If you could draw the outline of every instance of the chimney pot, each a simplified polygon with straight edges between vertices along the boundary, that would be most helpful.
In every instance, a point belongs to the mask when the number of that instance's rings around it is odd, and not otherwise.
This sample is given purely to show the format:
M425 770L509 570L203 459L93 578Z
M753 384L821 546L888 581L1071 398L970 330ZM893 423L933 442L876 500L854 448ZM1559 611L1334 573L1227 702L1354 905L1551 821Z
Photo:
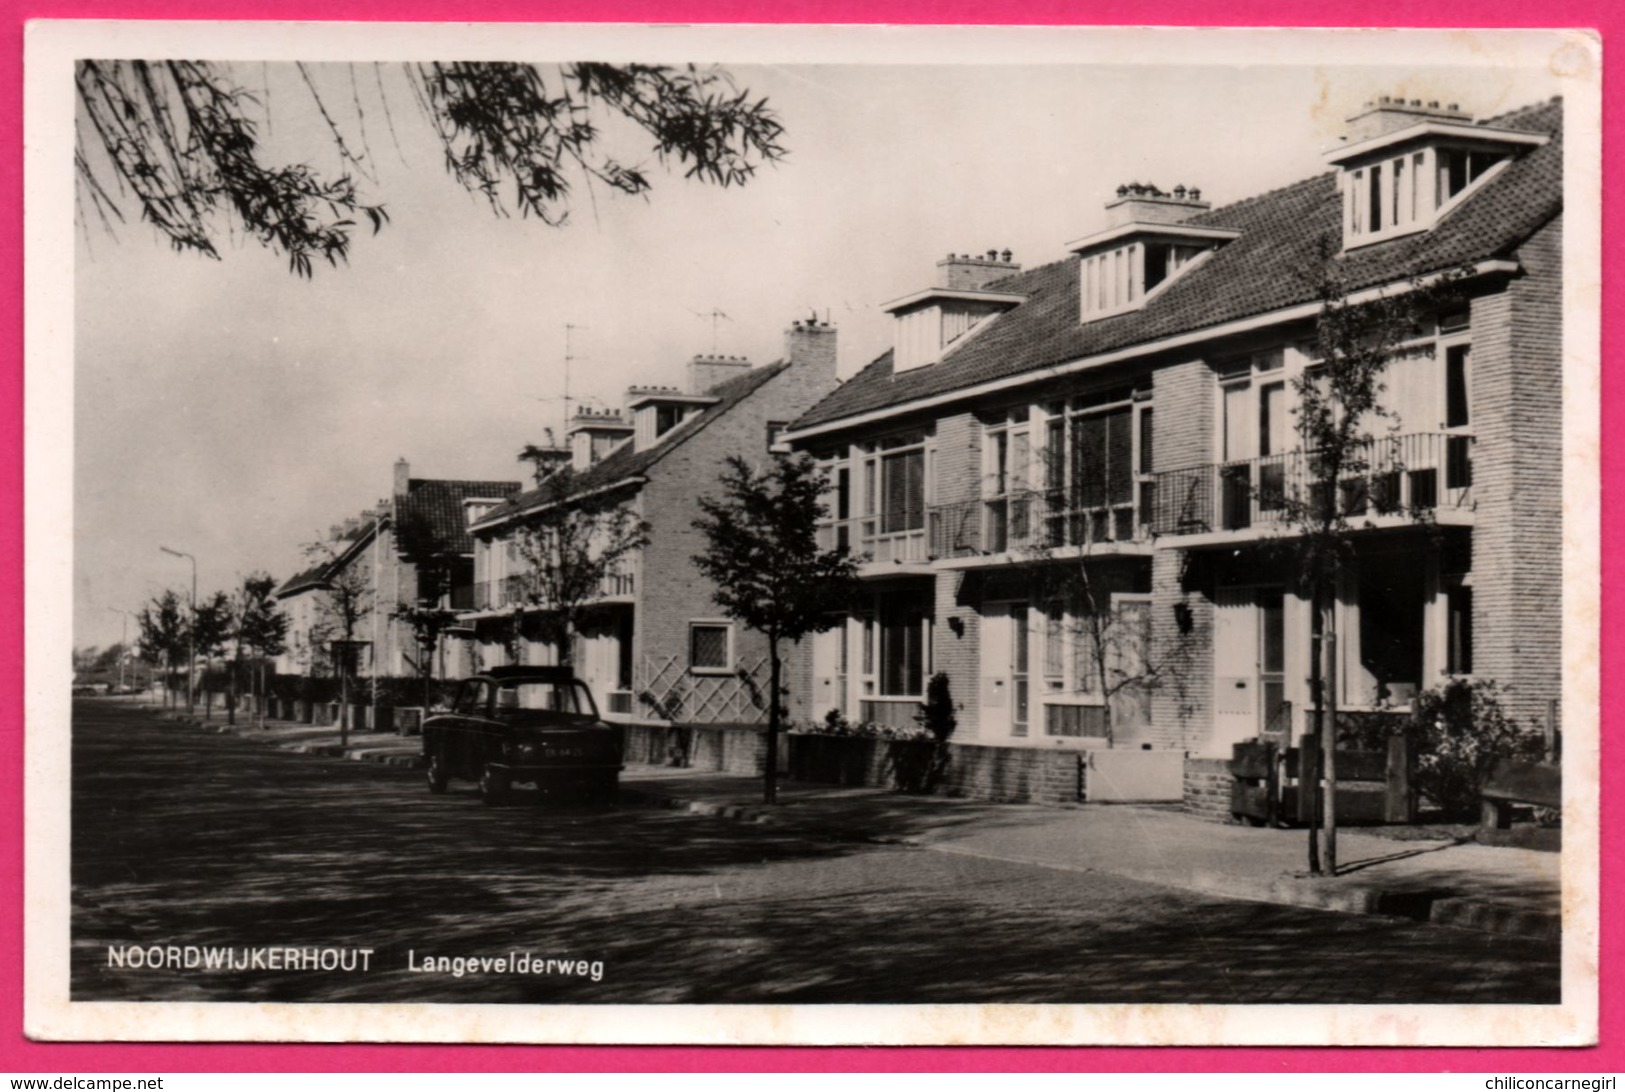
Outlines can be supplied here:
M1413 107L1422 107L1422 100L1418 99L1412 99L1410 105Z
M1426 105L1431 109L1437 109L1439 106L1439 102L1436 100L1430 100Z
M1009 264L1012 260L1012 251L1007 248L1002 253L1001 258L1004 263Z
M987 251L987 260L996 262L998 253L996 248Z
M1459 104L1455 103L1449 103L1447 109L1453 112L1459 111Z

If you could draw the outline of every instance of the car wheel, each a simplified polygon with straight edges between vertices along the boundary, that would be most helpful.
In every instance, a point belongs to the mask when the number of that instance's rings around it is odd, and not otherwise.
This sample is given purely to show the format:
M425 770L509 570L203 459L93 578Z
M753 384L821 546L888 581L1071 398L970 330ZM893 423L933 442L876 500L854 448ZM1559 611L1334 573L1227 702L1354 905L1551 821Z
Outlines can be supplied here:
M510 780L506 771L492 765L488 764L483 768L479 784L481 800L488 806L501 806L508 802L510 794Z
M431 793L440 794L447 792L449 775L444 753L437 749L429 754L426 775L428 787Z

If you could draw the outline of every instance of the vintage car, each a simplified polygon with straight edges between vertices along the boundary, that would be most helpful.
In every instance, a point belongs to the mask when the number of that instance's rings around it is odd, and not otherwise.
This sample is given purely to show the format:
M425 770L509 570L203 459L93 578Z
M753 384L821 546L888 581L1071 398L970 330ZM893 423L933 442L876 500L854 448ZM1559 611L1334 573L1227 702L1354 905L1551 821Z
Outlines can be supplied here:
M477 781L482 801L493 806L507 803L514 783L534 783L542 799L564 798L614 801L622 767L620 737L615 728L601 720L590 690L565 667L500 667L462 681L451 710L430 716L422 725L423 755L430 792L444 793L452 777Z

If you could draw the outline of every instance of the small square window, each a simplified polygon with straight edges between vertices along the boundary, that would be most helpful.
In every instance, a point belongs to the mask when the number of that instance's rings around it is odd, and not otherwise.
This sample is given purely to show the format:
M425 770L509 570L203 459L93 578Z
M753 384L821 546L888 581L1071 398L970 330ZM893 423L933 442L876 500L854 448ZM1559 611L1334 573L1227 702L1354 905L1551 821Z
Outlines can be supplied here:
M766 424L766 446L771 451L781 443L781 438L788 426L787 422L781 421L771 421Z
M690 626L689 666L691 671L710 672L725 672L731 670L730 626L724 623L695 623Z

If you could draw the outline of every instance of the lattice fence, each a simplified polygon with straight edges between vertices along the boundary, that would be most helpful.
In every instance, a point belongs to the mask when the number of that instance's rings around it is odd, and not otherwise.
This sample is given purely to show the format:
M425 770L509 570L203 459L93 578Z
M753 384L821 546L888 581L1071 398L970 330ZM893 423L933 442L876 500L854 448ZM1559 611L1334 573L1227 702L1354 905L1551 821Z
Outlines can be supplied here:
M740 664L731 675L691 675L683 656L645 656L634 689L637 715L682 724L741 723L765 723L768 717L769 665L767 657L763 656L752 664Z

